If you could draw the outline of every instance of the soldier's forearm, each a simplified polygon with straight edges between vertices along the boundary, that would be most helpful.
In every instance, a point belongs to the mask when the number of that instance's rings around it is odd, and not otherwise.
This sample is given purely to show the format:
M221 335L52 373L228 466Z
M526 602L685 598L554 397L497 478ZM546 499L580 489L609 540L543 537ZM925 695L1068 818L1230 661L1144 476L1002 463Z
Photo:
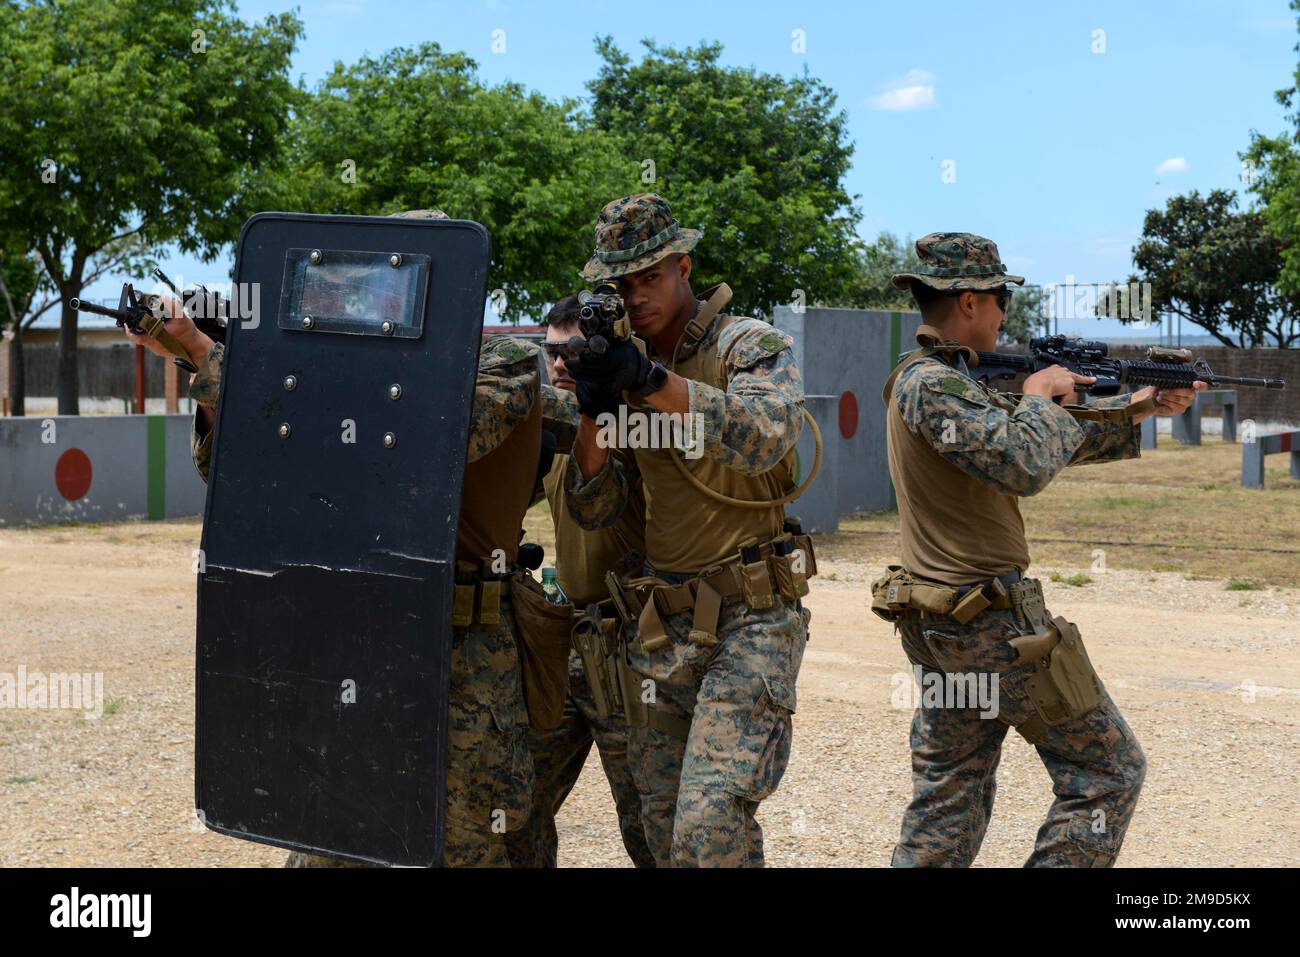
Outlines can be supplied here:
M646 397L646 402L653 408L658 411L669 413L687 414L690 410L690 390L687 380L681 376L670 371L664 386L655 392Z
M584 481L589 481L602 470L609 456L609 449L601 447L597 439L599 428L593 418L583 415L580 420L573 450L573 456Z

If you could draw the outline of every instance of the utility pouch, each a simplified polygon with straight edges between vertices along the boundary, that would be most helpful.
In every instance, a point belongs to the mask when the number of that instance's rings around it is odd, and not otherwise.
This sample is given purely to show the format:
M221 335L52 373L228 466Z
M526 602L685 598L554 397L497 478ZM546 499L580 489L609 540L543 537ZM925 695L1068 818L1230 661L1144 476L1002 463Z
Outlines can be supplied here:
M766 610L775 606L775 597L773 593L773 583L767 563L762 557L756 540L751 539L740 546L740 575L743 598L749 607L756 610Z
M872 599L871 610L879 617L892 623L902 620L911 606L910 597L910 577L902 570L901 566L893 565L887 567L887 575L872 582Z
M570 604L559 604L548 601L541 587L527 571L519 571L511 578L511 596L517 630L524 694L530 725L539 731L555 728L562 722L564 709L569 693L568 661L574 624L574 607ZM501 586L501 582L483 582L486 595L488 585Z
M474 613L474 602L476 590L474 584L454 584L453 600L452 623L454 627L467 627L473 623Z
M795 553L802 553L804 568L804 576L808 579L815 577L817 573L817 567L811 535L796 533L793 539Z
M500 609L501 587L501 580L482 580L479 586L479 606L477 619L480 624L489 625L499 625L501 620Z
M984 594L982 588L973 588L955 603L950 613L952 618L960 624L966 624L989 607L992 603Z
M466 627L472 625L474 620L474 610L477 587L477 567L470 563L458 561L456 565L453 592L452 623L454 627Z
M1061 637L1046 659L1025 682L1025 687L1037 713L1049 727L1081 717L1098 706L1102 701L1103 688L1084 647L1078 628L1060 616L1052 619L1050 627Z
M797 549L794 538L787 535L773 543L773 553L770 561L777 589L787 602L793 602L809 594L806 571L806 555Z

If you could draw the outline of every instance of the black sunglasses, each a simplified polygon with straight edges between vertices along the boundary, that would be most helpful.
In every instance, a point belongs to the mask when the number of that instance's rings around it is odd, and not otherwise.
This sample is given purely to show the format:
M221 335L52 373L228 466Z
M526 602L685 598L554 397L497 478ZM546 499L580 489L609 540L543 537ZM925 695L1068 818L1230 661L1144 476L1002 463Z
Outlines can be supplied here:
M1004 314L1008 312L1010 302L1013 296L1012 290L1003 287L1003 289L983 290L979 290L959 289L950 291L948 295L955 298L966 292L979 292L987 294L993 294L997 296L998 305L1000 309Z

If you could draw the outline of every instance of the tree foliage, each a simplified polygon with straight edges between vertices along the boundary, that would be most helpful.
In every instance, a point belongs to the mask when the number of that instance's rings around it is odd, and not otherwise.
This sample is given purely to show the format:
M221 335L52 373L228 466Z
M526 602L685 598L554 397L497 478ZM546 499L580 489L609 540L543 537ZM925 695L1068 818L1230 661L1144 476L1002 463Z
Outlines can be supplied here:
M854 229L861 216L842 184L853 153L845 117L829 87L806 72L791 78L721 64L722 44L706 43L682 51L643 40L644 56L637 64L608 37L597 39L596 48L602 61L597 77L590 84L594 125L616 138L619 157L637 178L638 190L657 192L667 199L679 221L704 233L693 255L697 287L724 280L733 286L737 311L762 315L802 294L808 304L844 302L852 297L859 271Z
M493 237L492 285L506 291L504 316L514 321L575 290L580 285L579 271L589 256L599 197L633 189L636 177L603 132L590 128L573 100L554 102L512 83L490 86L478 79L476 63L462 53L445 53L433 42L344 65L339 62L303 104L293 122L291 156L280 185L283 203L311 212L383 215L411 208L440 208L451 217L479 221Z
M1206 330L1226 346L1243 348L1270 344L1287 349L1300 340L1296 300L1278 292L1283 244L1274 237L1261 210L1238 211L1235 193L1216 189L1202 197L1197 191L1171 198L1164 208L1147 211L1141 238L1132 253L1138 273L1129 280L1150 282L1154 310L1177 315ZM1123 322L1140 321L1131 309ZM1108 303L1099 301L1098 308L1109 308Z
M114 260L125 242L175 243L183 250L210 257L235 238L240 225L257 208L249 201L262 169L274 160L282 143L293 86L288 78L289 57L302 30L297 18L285 13L250 26L234 16L230 0L42 0L0 3L0 84L6 98L0 113L0 235L11 237L10 255L36 250L42 267L64 303L61 314L59 412L77 413L76 314L67 305L100 263Z

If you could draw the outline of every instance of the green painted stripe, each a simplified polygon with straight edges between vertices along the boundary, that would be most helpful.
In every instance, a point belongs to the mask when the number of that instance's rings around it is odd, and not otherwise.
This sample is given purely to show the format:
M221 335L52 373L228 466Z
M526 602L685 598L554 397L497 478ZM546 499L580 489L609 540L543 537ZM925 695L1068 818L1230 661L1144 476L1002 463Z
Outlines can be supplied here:
M902 315L898 312L892 312L890 316L890 371L894 368L900 360L901 356L902 336L901 337ZM895 490L891 479L889 484L890 510L897 511L897 502Z
M166 418L162 415L147 416L147 515L150 520L162 520L165 516L165 476L166 454Z

